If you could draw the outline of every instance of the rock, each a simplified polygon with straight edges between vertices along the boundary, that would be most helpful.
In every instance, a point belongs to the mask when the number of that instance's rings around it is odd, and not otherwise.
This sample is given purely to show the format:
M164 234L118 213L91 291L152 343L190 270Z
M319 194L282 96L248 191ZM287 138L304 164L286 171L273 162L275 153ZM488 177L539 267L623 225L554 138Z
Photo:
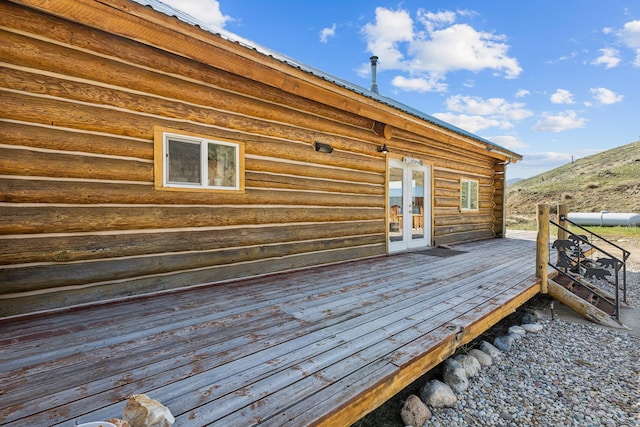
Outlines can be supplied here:
M488 355L488 354L481 350L477 349L472 349L467 353L471 356L477 359L481 366L488 366L492 365L492 361L491 356Z
M489 343L486 341L482 341L480 345L480 350L487 354L493 359L495 359L501 357L502 355L501 351L493 345Z
M113 418L111 418L104 421L114 424L117 427L130 427L130 425L128 422L121 419Z
M507 421L509 421L513 420L513 416L508 412L507 411L503 411L500 415L501 418Z
M496 348L503 352L508 353L510 352L515 340L514 338L508 335L502 335L504 336L499 336L494 339L493 344Z
M427 404L435 408L452 407L457 403L457 398L450 387L446 384L436 379L427 382L421 390L421 399Z
M176 421L169 409L156 400L150 398L144 394L130 396L128 400L123 415L123 419L129 423L130 427L169 427Z
M401 417L405 425L417 426L419 427L423 426L426 421L430 419L432 415L431 412L425 403L416 395L410 395L404 404L401 410Z
M462 365L457 361L453 359L449 358L444 362L443 377L443 381L455 392L459 393L465 391L469 385L467 376L466 371Z
M528 323L526 324L522 324L521 326L526 332L533 333L537 333L542 331L544 327L540 324L534 323Z
M515 333L509 333L506 335L514 340L514 342L521 340L523 337L522 335Z
M511 333L516 334L521 336L525 336L526 335L526 331L523 327L515 325L510 327L509 326L508 332Z
M467 377L471 378L479 374L481 370L481 365L478 360L474 357L470 355L466 354L458 354L453 358L460 363L465 370Z
M533 324L537 323L544 317L543 313L537 310L536 310L528 309L523 316L521 323L524 324Z

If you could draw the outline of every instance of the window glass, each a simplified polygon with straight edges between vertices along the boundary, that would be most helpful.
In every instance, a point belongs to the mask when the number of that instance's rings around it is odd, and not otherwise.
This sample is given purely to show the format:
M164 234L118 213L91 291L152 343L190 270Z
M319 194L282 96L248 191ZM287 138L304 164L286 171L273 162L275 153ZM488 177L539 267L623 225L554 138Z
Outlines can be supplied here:
M478 181L461 180L461 200L460 205L462 210L478 210Z
M208 143L208 185L219 187L235 187L236 183L236 148L233 146Z
M161 128L155 131L156 156L155 169L156 188L188 188L193 190L204 189L239 191L244 191L243 169L244 165L242 158L245 149L241 142L234 142L208 139L197 135L183 135L178 133L166 132Z
M469 194L470 198L469 209L478 209L478 183L474 181L470 181L470 187Z
M469 189L468 182L463 181L462 183L461 181L461 208L464 209L468 209L469 203Z
M404 181L404 172L403 168L391 167L389 169L389 237L390 241L404 241L403 230L403 217L404 195L404 189L403 185Z
M168 183L186 183L201 184L200 157L200 143L195 143L169 139L167 143L168 149Z

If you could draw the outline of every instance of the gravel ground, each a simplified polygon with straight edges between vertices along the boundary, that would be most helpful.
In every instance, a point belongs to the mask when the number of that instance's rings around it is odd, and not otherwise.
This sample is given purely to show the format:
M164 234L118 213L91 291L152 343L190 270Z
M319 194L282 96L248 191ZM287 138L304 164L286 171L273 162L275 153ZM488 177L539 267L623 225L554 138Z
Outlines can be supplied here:
M544 331L537 334L529 334L520 341L512 352L495 361L493 365L484 369L479 377L471 379L469 389L460 395L456 408L434 409L432 418L424 426L623 426L634 427L640 424L640 338L584 324L571 323L561 320L543 320Z
M521 426L640 427L640 335L637 330L610 329L570 316L551 319L547 297L538 297L529 304L530 308L539 309L545 314L540 322L544 327L542 332L528 334L518 342L512 351L495 360L493 366L483 367L480 375L471 379L469 388L458 396L456 407L432 410L433 417L423 425L427 427L474 426ZM357 427L378 426L404 426L398 414L403 400L410 392L419 395L416 384L358 423ZM628 276L630 305L640 308L640 264L630 264ZM480 338L487 340L506 329L515 318L509 317ZM640 310L636 309L633 316L640 316Z

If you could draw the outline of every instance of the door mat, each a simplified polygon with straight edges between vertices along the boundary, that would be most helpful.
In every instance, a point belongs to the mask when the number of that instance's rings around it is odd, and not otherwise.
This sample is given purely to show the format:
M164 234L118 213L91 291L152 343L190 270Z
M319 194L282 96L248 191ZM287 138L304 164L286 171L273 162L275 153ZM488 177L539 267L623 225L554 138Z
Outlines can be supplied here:
M460 254L466 253L466 251L462 251L444 248L435 247L429 249L415 252L415 253L425 255L438 257L445 258L453 256Z

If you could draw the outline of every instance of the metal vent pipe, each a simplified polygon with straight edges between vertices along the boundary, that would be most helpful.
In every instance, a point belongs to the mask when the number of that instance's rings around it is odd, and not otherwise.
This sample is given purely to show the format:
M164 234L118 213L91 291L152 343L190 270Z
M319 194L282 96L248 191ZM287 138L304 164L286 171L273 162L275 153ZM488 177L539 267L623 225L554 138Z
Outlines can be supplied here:
M371 65L371 88L370 90L375 93L379 93L378 91L378 87L376 79L377 79L376 73L377 71L377 65L378 57L376 56L372 56L370 57Z

